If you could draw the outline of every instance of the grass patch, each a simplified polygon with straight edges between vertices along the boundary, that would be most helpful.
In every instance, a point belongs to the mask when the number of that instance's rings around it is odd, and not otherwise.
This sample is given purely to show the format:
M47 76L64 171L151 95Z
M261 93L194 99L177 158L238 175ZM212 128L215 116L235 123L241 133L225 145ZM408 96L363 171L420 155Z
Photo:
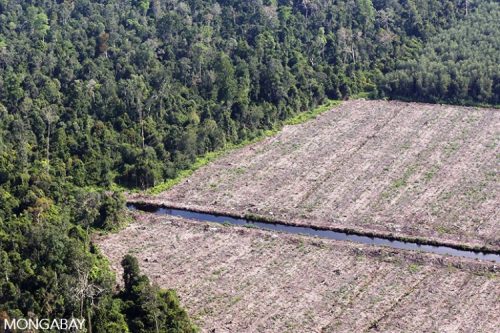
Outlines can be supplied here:
M408 181L411 176L413 175L416 170L416 166L411 166L405 171L402 177L396 180L391 184L391 188L394 190L397 190L408 185Z
M246 169L242 167L237 167L237 168L230 170L237 175L241 175L245 173L246 171Z
M411 142L405 142L401 147L402 150L409 150L407 149L411 148Z
M308 252L306 248L305 244L303 240L300 240L300 242L297 247L297 250L302 253L305 254Z
M350 100L354 100L363 99L370 100L375 98L373 91L362 91L360 92L359 92L350 96L349 97Z
M301 124L309 120L314 119L319 115L341 104L341 101L335 100L329 100L324 104L323 104L312 110L307 112L302 112L291 118L290 118L284 122L284 125L296 125Z
M448 228L444 226L436 226L435 228L436 232L437 232L441 235L447 234L451 232L452 231Z
M223 275L221 274L226 270L222 268L223 269L218 269L212 272L212 275L217 276Z
M437 167L439 166L433 165L430 169L429 171L425 172L424 177L425 181L428 182L432 180L435 175L439 170L441 168Z
M421 268L421 266L417 264L410 264L408 267L409 272L413 274L419 272Z
M460 146L459 143L455 142L451 142L453 143L448 143L446 147L444 148L444 152L446 157L450 157L452 155L458 150Z
M233 297L230 302L230 304L231 306L236 304L237 303L242 300L242 296L238 295L238 296Z

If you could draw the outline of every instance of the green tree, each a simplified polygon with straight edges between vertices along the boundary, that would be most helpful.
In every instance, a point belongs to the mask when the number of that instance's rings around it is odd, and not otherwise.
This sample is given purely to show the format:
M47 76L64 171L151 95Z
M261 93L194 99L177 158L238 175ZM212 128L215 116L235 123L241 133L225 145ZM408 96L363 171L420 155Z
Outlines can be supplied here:
M176 295L172 290L162 291L150 284L149 280L145 275L141 275L136 257L127 254L122 261L122 266L124 270L123 278L124 282L123 298L125 302L125 311L128 315L128 324L132 332L144 333L149 332L182 333L197 332L197 328L191 323L185 311L181 309Z

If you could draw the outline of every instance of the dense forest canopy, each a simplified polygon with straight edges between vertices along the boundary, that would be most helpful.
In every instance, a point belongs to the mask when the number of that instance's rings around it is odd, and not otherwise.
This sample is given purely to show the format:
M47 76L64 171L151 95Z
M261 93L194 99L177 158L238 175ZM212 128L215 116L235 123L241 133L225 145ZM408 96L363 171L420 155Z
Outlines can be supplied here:
M146 188L175 175L176 171L189 165L197 155L222 147L225 143L246 139L295 113L307 110L327 98L339 99L363 91L378 93L377 82L402 60L415 58L427 40L441 29L447 28L465 16L465 4L457 0L396 1L392 0L311 1L10 1L0 1L0 92L2 122L8 131L18 134L5 143L15 148L21 163L44 161L50 164L50 172L81 186L97 184L103 186L116 182L129 186Z
M457 103L480 103L496 105L500 104L500 3L496 2L487 3L480 3L477 9L460 22L430 38L415 58L399 60L394 70L385 75L381 89L391 96L402 99L438 102L443 101Z
M159 324L166 333L194 330L173 292L157 291L139 271L133 258L124 259L125 273L135 276L128 289L117 294L113 291L114 277L90 240L92 230L114 230L126 222L122 196L103 191L116 183L129 187L148 188L174 176L191 165L197 156L254 137L290 117L331 99L341 99L364 92L374 97L391 97L423 100L499 104L498 46L498 2L465 0L218 0L111 0L107 1L71 0L0 0L0 267L0 318L33 314L41 316L85 316L95 332L150 332Z

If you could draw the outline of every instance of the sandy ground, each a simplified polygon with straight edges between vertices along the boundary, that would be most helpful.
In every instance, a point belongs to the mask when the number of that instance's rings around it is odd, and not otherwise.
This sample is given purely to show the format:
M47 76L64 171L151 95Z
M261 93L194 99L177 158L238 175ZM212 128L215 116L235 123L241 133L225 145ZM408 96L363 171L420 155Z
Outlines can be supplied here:
M278 135L230 153L196 172L192 177L170 190L157 196L136 195L135 199L181 207L190 207L227 213L251 213L297 224L350 229L400 237L413 237L476 247L485 246L492 250L500 250L499 214L500 110L413 103L374 101L349 101L311 121L301 125L285 127Z
M132 253L139 259L142 270L156 283L163 287L176 289L184 305L204 332L454 332L496 332L500 326L500 274L494 264L408 251L397 251L384 248L277 233L247 228L195 222L172 217L163 217L142 213L134 213L136 221L119 233L99 237L96 241L110 260L114 269L120 274L119 262L125 253Z

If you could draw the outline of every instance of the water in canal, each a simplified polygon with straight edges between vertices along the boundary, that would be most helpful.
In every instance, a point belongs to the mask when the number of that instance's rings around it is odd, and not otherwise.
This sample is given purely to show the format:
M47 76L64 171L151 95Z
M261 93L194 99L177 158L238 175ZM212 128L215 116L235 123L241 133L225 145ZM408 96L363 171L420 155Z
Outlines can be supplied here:
M465 250L448 246L443 246L420 244L415 242L395 240L388 238L376 237L372 237L350 233L307 227L294 226L282 224L251 220L198 212L186 210L165 208L153 205L128 203L127 207L132 210L140 210L160 215L167 215L180 217L193 220L233 225L254 227L262 229L289 233L313 236L328 239L348 241L365 244L384 246L397 249L412 250L477 259L500 262L500 255L495 253L490 253L478 251Z

